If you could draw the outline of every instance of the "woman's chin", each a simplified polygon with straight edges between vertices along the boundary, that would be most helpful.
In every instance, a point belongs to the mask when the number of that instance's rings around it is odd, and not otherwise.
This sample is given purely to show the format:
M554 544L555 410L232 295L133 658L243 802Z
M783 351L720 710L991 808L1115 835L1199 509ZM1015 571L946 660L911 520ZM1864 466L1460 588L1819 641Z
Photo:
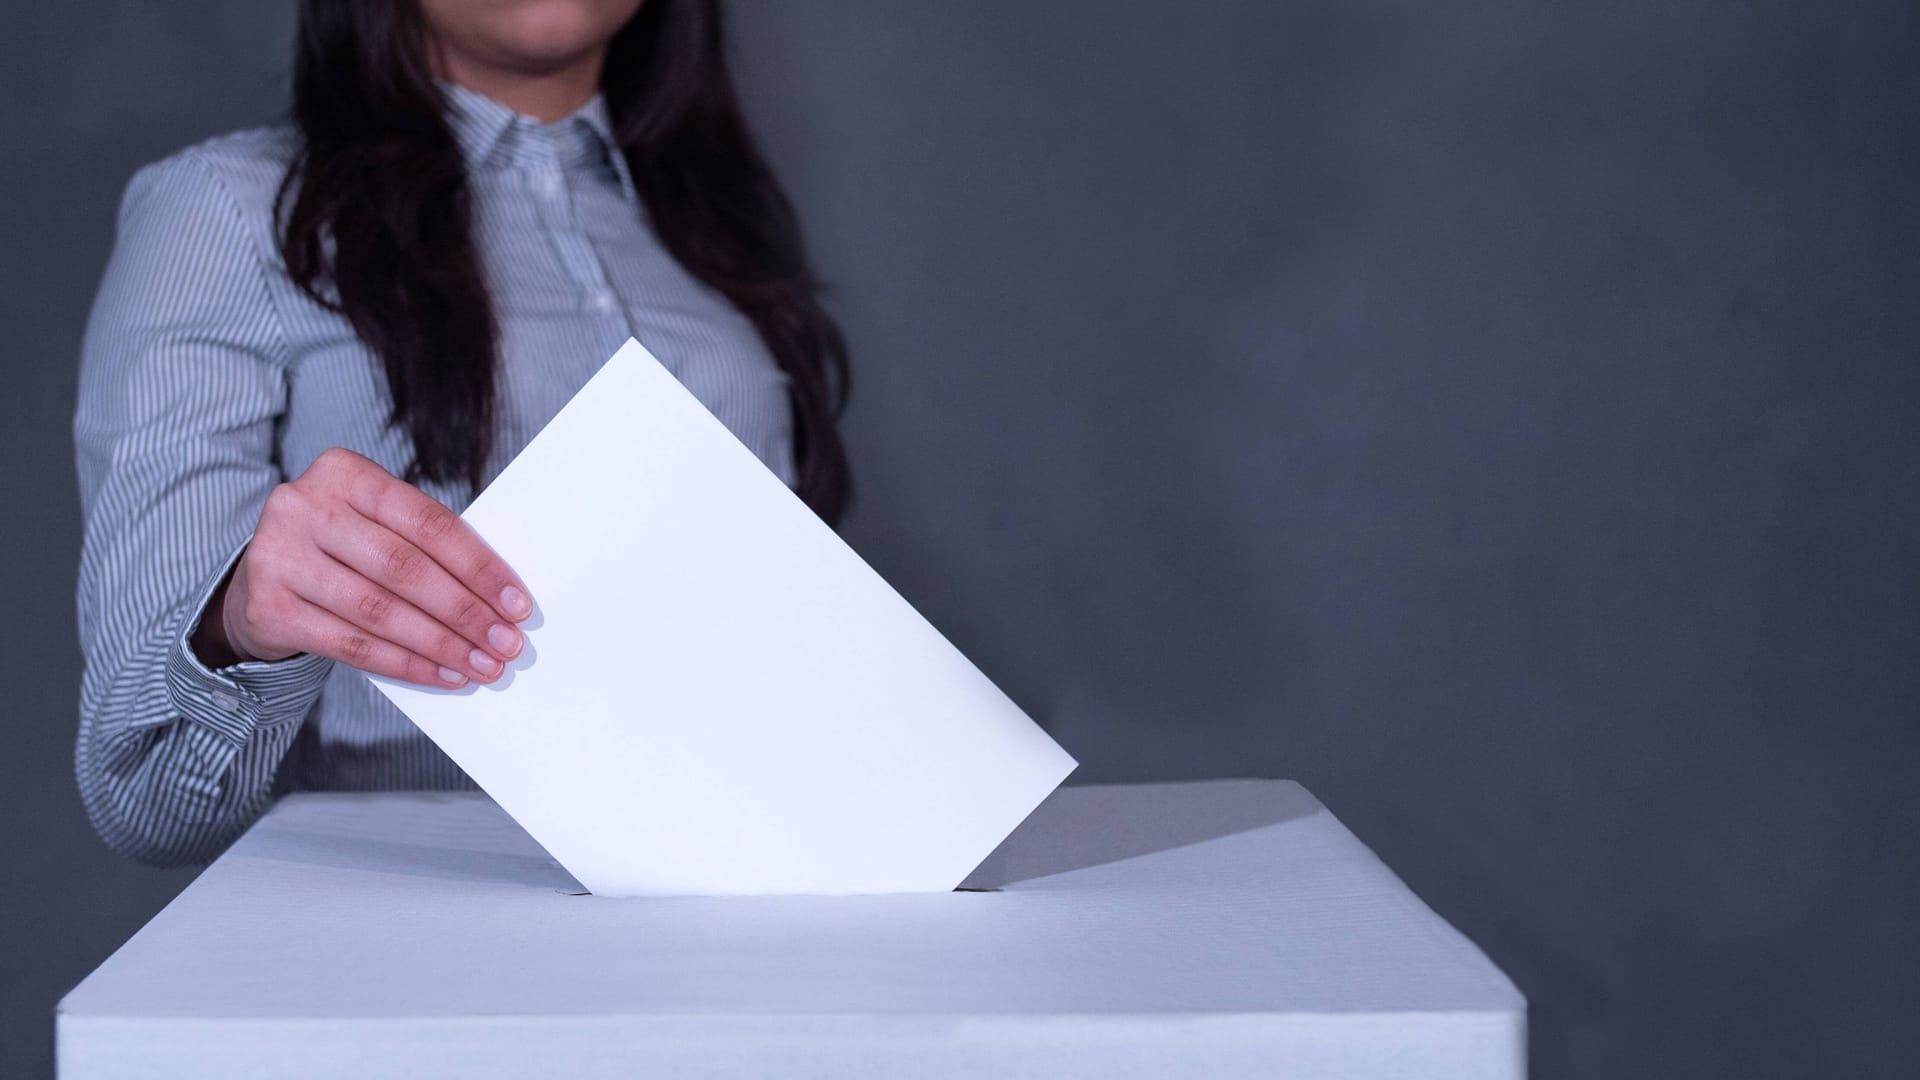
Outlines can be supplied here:
M429 23L442 38L465 45L466 51L510 69L534 72L562 69L601 49L631 18L641 5L635 0L508 0L499 3L430 2L425 5Z

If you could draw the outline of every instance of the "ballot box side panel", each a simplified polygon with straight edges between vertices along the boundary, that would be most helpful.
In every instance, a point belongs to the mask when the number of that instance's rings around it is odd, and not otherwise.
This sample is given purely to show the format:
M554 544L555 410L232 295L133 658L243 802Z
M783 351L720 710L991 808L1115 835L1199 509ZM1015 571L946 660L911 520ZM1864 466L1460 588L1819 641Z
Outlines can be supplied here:
M1517 1011L1456 1013L910 1016L861 1015L517 1017L370 1020L226 1021L60 1017L57 1039L59 1074L66 1080L158 1079L275 1076L293 1080L562 1075L588 1080L641 1075L723 1078L777 1075L800 1078L885 1077L976 1080L980 1077L1266 1077L1282 1075L1301 1080L1387 1080L1419 1075L1427 1080L1522 1080L1526 1074L1525 1020Z

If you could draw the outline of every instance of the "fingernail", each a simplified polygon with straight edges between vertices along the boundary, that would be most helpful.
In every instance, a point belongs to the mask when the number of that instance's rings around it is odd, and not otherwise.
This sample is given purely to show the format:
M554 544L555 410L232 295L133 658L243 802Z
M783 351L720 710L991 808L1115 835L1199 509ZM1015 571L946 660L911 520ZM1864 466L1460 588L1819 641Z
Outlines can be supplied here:
M464 685L467 681L467 677L464 673L442 666L439 670L439 676L447 683L454 686Z
M503 624L493 624L487 632L488 641L495 651L507 657L515 656L520 647L520 636L516 631Z
M527 595L515 586L509 585L503 589L500 596L502 607L512 616L517 619L523 618L531 613L532 605Z
M475 648L470 653L469 661L471 666L483 676L490 677L498 673L501 668L500 662L486 652Z

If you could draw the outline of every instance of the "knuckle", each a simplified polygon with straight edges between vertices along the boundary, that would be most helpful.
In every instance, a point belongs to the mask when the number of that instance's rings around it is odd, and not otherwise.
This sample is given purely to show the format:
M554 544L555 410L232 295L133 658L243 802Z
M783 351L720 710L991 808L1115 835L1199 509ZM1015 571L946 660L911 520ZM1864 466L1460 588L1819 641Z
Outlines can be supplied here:
M450 611L453 621L457 625L469 625L489 617L490 613L480 601L469 592L456 599Z
M484 592L490 595L497 595L500 589L512 581L512 576L503 563L489 551L483 551L472 561L467 576L469 580L478 584Z
M421 571L420 558L413 548L406 545L392 544L384 548L380 556L381 564L390 580L402 583L409 583L415 580Z
M390 595L375 591L365 591L357 598L356 606L363 625L373 628L384 625L389 619L392 612L393 602Z
M440 539L452 533L459 523L457 517L444 507L435 504L416 507L410 513L411 525L417 534L431 540Z
M346 501L358 507L367 507L377 511L387 500L389 487L396 482L384 469L375 462L352 452L341 450L341 464L335 467L332 473L336 487Z
M343 635L338 645L339 657L352 666L364 668L370 660L374 651L373 641L365 635L350 633Z
M332 448L321 452L295 482L303 485L318 488L328 487L335 483L345 470L344 456L346 452L338 448Z
M338 473L354 469L364 460L361 456L342 447L335 446L323 450L316 458L311 468L327 473Z
M305 494L293 483L282 483L274 487L269 493L263 504L259 519L261 526L270 531L290 518L297 517L305 506Z

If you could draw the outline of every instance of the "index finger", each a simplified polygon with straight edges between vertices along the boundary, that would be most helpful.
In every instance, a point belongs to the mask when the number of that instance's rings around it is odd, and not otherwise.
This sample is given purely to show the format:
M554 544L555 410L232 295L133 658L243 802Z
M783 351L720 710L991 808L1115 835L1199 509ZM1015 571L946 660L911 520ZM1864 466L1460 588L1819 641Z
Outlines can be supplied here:
M521 621L533 613L530 593L512 570L460 516L408 483L382 472L350 487L349 504L359 513L414 543L448 572L511 621Z

